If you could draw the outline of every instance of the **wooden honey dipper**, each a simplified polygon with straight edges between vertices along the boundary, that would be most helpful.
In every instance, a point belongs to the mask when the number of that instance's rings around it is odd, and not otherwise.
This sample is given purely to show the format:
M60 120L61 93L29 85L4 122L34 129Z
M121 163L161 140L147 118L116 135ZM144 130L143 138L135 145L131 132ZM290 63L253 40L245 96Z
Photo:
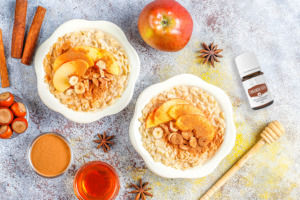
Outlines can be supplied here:
M270 144L274 142L280 137L284 134L284 128L278 121L274 121L270 123L269 123L267 127L265 128L261 134L260 134L262 138L240 159L237 163L210 188L200 199L201 200L208 200L218 189L224 185L226 181L246 163L263 145L267 143Z

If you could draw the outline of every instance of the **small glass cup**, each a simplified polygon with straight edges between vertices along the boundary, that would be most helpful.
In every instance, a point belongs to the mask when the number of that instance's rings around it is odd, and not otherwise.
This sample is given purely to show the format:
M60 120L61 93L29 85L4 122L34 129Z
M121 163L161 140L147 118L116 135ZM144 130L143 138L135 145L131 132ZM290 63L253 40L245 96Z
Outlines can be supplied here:
M119 177L115 169L110 165L104 162L100 161L92 161L83 165L77 172L74 178L73 188L76 195L79 200L94 200L98 199L113 200L117 197L120 188L120 184ZM103 193L103 195L100 198L99 193Z
M27 153L27 159L29 163L29 164L35 173L42 177L51 179L52 178L56 178L65 174L70 167L73 161L73 152L70 144L68 140L63 136L57 133L51 132L46 132L48 133L43 133L34 138L32 142L28 148ZM59 137L63 140L65 141L68 146L70 150L70 154L71 156L69 164L64 171L59 174L58 174L54 176L47 176L43 174L36 170L31 160L31 151L34 144L41 136L47 135L48 134L53 134Z

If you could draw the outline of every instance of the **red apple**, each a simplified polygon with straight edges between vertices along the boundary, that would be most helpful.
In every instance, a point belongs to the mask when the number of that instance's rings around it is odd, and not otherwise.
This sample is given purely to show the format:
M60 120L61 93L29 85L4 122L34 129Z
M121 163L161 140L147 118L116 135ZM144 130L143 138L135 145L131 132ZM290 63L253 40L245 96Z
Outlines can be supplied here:
M140 14L138 24L139 31L144 41L149 45L154 48L162 51L166 51L173 52L178 51L185 47L189 41L192 33L193 27L193 22L191 16L187 10L180 4L174 0L154 0L145 7Z

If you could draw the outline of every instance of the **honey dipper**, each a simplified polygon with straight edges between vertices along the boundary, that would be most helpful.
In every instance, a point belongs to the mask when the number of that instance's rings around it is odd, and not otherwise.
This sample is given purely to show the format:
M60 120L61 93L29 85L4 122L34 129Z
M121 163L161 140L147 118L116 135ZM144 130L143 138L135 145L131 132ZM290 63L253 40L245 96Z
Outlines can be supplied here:
M267 127L265 128L261 134L260 134L262 138L240 159L237 163L210 188L200 199L201 200L208 200L218 189L224 185L226 181L248 161L263 145L267 143L270 144L274 142L280 137L282 136L285 130L284 129L282 125L277 121L272 121L274 122L269 123Z

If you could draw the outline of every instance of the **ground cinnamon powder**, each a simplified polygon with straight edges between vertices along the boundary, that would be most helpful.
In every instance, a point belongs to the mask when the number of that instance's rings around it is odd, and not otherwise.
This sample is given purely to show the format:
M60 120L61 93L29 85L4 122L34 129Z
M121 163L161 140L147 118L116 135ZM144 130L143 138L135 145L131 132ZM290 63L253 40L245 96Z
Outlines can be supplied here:
M41 175L48 176L55 176L60 174L66 170L71 160L71 153L69 145L59 136L51 133L50 134L46 134L39 137L34 143L31 150L31 161L34 167Z

